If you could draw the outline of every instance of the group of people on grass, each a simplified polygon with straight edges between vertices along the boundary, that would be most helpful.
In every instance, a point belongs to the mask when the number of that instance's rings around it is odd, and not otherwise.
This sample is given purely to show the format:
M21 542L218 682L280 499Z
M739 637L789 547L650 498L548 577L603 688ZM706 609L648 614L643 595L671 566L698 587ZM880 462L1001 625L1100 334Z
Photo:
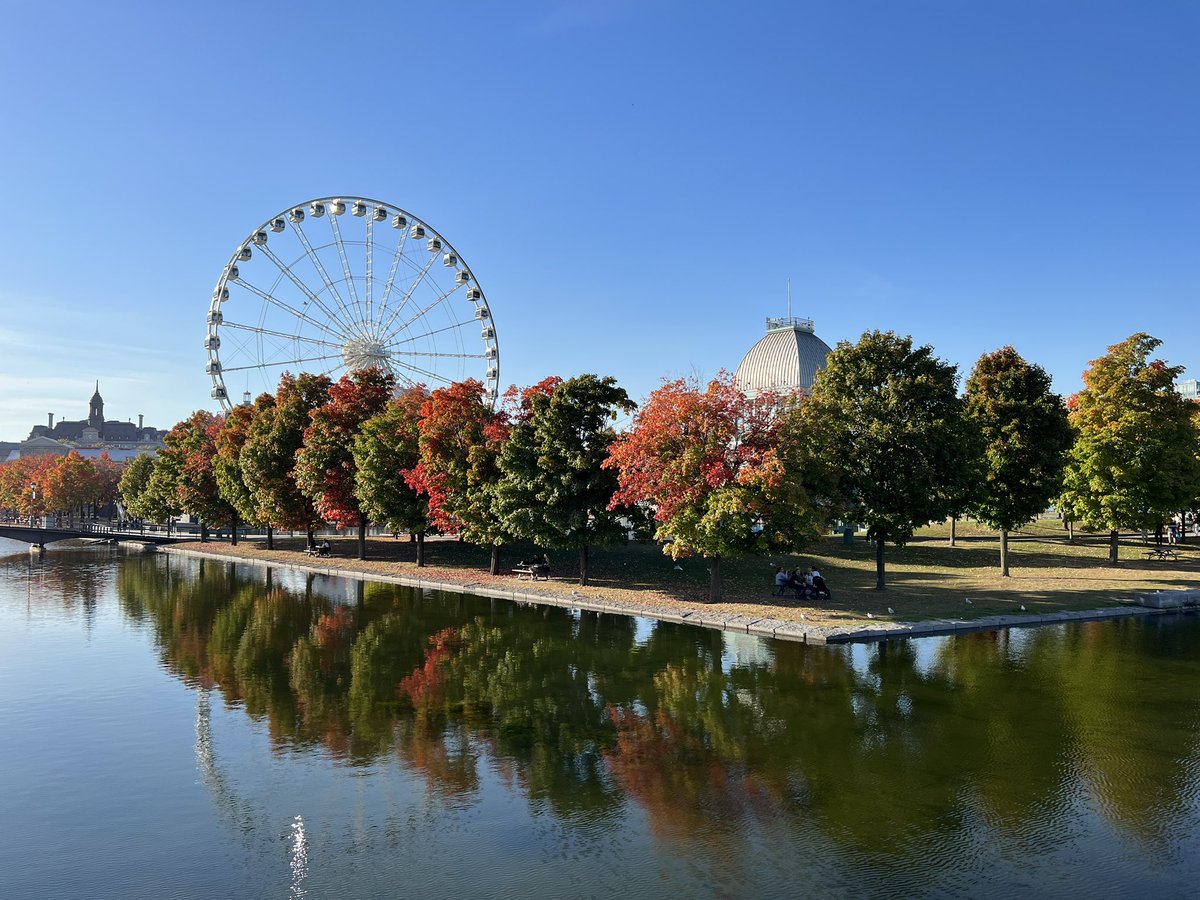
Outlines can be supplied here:
M776 595L782 596L788 591L794 591L796 599L831 599L831 592L821 574L815 567L810 567L802 571L800 566L789 572L782 567L777 567L775 577Z
M1170 521L1164 525L1161 521L1155 528L1155 546L1162 546L1164 542L1164 529L1168 545L1175 545L1185 538L1189 530L1196 536L1200 537L1200 519L1191 513L1182 515L1178 514L1172 517Z

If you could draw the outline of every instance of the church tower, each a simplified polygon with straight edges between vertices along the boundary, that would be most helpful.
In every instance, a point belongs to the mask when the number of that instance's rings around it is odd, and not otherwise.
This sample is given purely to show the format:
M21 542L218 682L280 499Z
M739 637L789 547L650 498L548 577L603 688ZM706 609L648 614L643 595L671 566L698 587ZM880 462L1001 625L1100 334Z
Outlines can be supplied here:
M88 424L98 430L102 431L104 422L103 405L103 400L99 392L97 380L96 385L96 389L90 401Z

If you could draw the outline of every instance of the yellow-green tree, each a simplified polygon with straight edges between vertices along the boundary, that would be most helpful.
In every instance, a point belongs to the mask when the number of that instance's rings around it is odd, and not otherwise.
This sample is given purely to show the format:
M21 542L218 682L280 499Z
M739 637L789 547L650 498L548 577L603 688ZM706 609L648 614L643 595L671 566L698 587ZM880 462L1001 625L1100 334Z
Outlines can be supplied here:
M1119 562L1119 529L1152 527L1193 503L1200 493L1200 458L1195 450L1200 439L1191 403L1176 392L1173 384L1183 369L1149 357L1162 341L1142 332L1112 346L1084 372L1084 389L1073 398L1069 420L1077 438L1068 458L1063 491L1058 504L1063 515L1090 528L1110 531L1110 564Z

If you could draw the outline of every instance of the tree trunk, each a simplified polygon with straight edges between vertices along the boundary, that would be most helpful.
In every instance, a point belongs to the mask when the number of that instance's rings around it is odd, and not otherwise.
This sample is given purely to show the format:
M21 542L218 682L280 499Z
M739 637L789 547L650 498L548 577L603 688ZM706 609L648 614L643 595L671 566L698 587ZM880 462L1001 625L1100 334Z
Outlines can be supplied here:
M362 561L367 559L366 548L366 535L368 524L366 519L360 515L360 520L357 531L357 547L358 551L357 558Z
M885 564L884 560L885 544L884 540L882 536L876 536L875 540L876 548L876 569L877 579L876 590L885 590Z
M491 553L489 569L489 574L494 575L499 575L499 559L500 549L499 545L493 545L491 549Z
M721 560L720 556L715 556L708 559L710 577L709 598L709 602L716 603L721 601L722 595L722 584L720 568L720 564Z
M957 517L951 517L950 523L951 523L949 543L951 547L956 547L956 529Z
M1119 531L1113 529L1110 533L1109 561L1111 565L1117 565L1119 561Z
M238 534L237 532L239 521L238 515L234 514L232 518L231 538L230 542L232 546L237 546L238 542Z
M410 532L409 535L409 542L411 543L415 541L419 543L421 539L416 533Z
M201 519L200 526L200 536L201 542L207 542L209 534L207 524ZM170 527L168 524L168 534Z
M314 530L311 524L306 526L307 546L310 551L316 548Z
M580 578L579 582L581 586L586 586L589 584L588 575L589 553L589 547L585 544L580 550Z
M1008 531L1003 529L1000 532L1000 555L1001 577L1009 577L1008 554Z
M425 536L423 532L420 532L415 535L416 547L416 565L419 567L425 567L424 549L424 538Z
M1068 530L1068 539L1070 543L1074 543L1074 524L1073 520L1068 520L1067 526Z
M266 545L268 550L274 550L273 533L273 528L271 525L267 525L266 530Z

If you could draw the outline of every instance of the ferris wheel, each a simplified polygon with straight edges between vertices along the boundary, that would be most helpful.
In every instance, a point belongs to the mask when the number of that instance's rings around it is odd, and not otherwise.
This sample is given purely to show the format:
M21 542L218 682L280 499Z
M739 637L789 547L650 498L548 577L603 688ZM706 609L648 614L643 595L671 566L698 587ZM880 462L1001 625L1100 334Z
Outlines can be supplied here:
M336 378L345 372L377 365L389 369L402 386L422 384L432 388L473 377L484 383L486 401L494 404L499 390L499 353L495 325L483 290L459 253L429 225L396 205L359 197L325 197L287 208L252 230L238 246L220 274L209 308L205 343L212 398L228 411L239 393L244 403L257 392L274 391L284 371L321 373Z

